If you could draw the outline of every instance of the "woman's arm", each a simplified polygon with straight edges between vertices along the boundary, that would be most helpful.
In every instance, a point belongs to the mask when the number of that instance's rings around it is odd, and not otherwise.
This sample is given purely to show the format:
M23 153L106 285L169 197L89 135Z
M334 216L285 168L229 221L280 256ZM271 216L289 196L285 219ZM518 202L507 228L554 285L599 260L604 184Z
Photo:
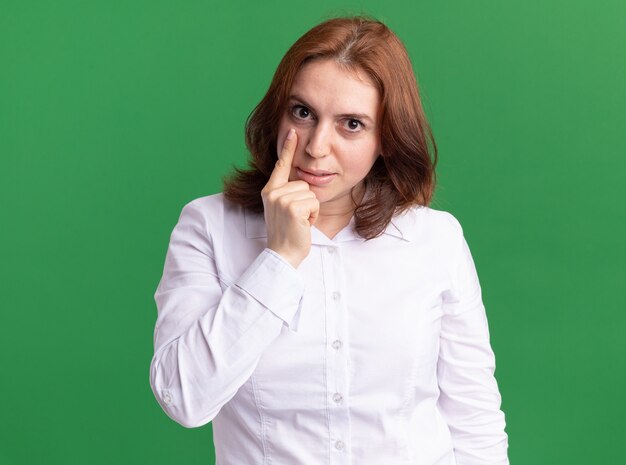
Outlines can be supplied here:
M206 225L205 214L195 201L185 206L171 235L162 278L155 295L158 315L154 338L155 353L151 363L150 381L153 392L165 412L175 421L186 427L197 427L210 422L252 374L263 352L279 334L284 324L295 330L304 284L295 269L275 252L265 249L238 279L223 290L214 258L213 243Z
M457 465L508 465L507 453L508 439L504 430L505 424L504 414L500 409L501 399L495 377L495 358L489 342L489 333L485 309L482 302L480 285L471 254L458 221L451 216L455 232L451 273L452 290L445 295L440 342L440 352L438 366L438 376L440 391L439 406L449 426L452 436Z

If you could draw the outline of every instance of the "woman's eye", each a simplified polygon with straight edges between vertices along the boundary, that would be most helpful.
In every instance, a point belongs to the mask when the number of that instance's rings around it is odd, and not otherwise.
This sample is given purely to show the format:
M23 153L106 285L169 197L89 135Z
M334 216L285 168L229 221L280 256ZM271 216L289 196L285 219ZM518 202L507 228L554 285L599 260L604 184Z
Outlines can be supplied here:
M299 105L295 105L292 109L292 115L299 119L305 119L309 118L311 114L309 109L303 106Z
M358 130L362 129L363 125L360 120L354 119L348 119L345 124L345 126L349 131L354 132L358 131Z

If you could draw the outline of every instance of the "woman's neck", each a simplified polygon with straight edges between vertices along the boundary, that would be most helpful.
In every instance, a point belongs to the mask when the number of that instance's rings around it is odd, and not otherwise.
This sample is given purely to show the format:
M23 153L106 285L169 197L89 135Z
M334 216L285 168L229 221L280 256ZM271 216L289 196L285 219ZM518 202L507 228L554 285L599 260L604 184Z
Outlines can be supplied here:
M314 224L315 227L331 239L340 231L348 225L353 216L357 205L362 201L365 191L364 186L358 186L351 194L341 199L337 199L321 204L319 214Z
M332 213L324 214L320 213L314 224L315 227L326 235L331 240L335 235L349 224L353 214L353 210L342 213Z

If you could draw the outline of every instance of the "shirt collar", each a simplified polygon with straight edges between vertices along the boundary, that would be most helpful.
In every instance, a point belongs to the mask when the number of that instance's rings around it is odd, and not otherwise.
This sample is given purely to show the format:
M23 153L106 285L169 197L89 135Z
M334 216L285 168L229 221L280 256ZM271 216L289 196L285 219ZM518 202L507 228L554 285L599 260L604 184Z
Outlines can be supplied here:
M383 232L383 235L388 235L409 242L414 239L415 221L415 217L408 212L403 212L402 214L394 216ZM312 244L327 245L353 240L364 240L361 236L357 234L354 228L354 217L352 217L348 226L341 231L331 240L315 227L312 228ZM246 236L251 239L268 237L263 214L254 213L244 209Z

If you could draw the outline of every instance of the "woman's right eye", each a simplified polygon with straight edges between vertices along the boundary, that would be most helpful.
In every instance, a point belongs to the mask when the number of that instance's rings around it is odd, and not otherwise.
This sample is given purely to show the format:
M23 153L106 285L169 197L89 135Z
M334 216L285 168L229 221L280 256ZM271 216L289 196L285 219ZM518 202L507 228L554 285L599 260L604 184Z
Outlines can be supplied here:
M311 114L310 110L306 107L302 105L294 105L291 110L291 114L298 119L303 120L304 120L308 119L311 115Z

